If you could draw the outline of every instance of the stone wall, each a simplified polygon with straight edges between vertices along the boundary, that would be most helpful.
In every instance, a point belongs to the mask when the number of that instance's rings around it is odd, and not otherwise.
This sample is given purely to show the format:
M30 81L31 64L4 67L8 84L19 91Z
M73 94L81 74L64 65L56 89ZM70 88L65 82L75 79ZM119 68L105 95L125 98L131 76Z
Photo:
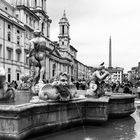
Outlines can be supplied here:
M128 98L127 97L127 101L122 98L120 102L119 101L119 106L117 101L115 97L111 99L109 98L111 97L102 97L98 99L89 98L85 98L85 99L68 102L57 102L51 101L53 102L28 103L20 105L0 105L0 139L5 140L3 139L10 140L21 140L25 138L25 139L29 136L34 136L40 134L38 133L43 133L47 134L58 131L59 130L65 128L74 127L77 125L86 125L90 121L90 125L94 125L96 123L100 123L108 121L109 113L112 115L113 113L117 116L120 112L116 112L118 106L118 110L122 109L121 110L121 113L125 114L125 109L127 110L127 114L125 115L129 115L135 111L134 102L134 98L136 98L132 96ZM124 110L121 108L125 108Z

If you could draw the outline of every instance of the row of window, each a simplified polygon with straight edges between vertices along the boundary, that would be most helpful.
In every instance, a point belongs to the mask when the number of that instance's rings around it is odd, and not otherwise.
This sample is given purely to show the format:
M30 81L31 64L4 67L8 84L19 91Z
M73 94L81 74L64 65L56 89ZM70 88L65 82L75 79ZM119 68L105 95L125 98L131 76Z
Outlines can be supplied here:
M11 49L7 49L7 59L9 60L13 60L13 50ZM21 57L22 54L18 52L16 52L16 60L17 62L21 62L21 59L22 55ZM28 64L28 60L26 56L26 52L25 54L25 58L24 56L25 60L24 60L26 64Z
M8 41L12 41L12 36L11 29L11 25L9 23L8 26L7 39ZM17 37L16 42L19 46L20 44L20 30L17 30Z
M116 72L113 73L117 74L120 74L122 72L120 71Z
M115 75L115 74L112 76L116 77L120 77L122 75Z
M35 22L36 22L33 18L32 20L32 16L31 18L30 16L26 14L26 23L30 25L31 27L35 28Z
M65 25L61 25L61 33L62 35L69 34L69 28L66 26Z
M45 0L41 0L42 6L41 4L42 10L47 10L45 9L44 9L45 3L46 5L46 0L44 1ZM35 5L33 6L37 7L37 0L35 0Z
M12 29L10 24L8 24L7 27L10 31ZM20 34L20 30L17 30L17 33Z
M12 78L11 77L12 73L11 75L11 68L8 68L7 80L10 84ZM16 72L16 81L19 81L20 79L20 73L18 72Z
M69 66L65 66L58 64L58 70L61 71L61 70L66 72L69 73L70 73L70 67ZM54 77L56 75L57 67L56 69L56 64L53 64L52 67L52 76Z
M11 42L12 41L11 37L12 38L11 32L9 31L8 30L7 36L7 40ZM19 46L20 44L20 36L17 36L17 42L16 42Z

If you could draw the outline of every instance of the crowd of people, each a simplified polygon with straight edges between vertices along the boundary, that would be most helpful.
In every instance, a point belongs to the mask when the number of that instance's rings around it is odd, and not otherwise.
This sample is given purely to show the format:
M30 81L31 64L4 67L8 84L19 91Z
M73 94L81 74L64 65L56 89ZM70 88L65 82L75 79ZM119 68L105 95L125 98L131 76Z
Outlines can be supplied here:
M103 62L102 64L97 67L96 69L91 75L90 81L82 80L81 80L74 82L74 83L78 90L87 90L87 96L93 96L98 97L102 96L106 93L108 92L117 93L127 93L131 94L135 92L136 92L136 87L131 82L127 81L120 83L119 81L109 81L109 80L107 81L105 80L108 75L109 75L109 72L105 69L104 64Z
M99 97L103 95L107 92L118 93L134 93L134 89L136 89L136 88L131 82L127 81L121 83L118 81L113 82L111 81L105 81L105 79L109 74L109 72L105 69L104 65L99 65L99 66L91 75L91 76L90 80L86 81L83 77L83 79L79 79L78 81L72 81L75 86L76 86L77 90L87 90L88 92L88 94L95 95ZM18 87L20 87L18 83L19 82L17 82L13 80L11 83L7 83L8 87L12 87L16 89L21 89ZM46 83L50 83L48 80Z
M126 83L126 82L121 83L118 81L114 81L116 82L104 83L104 89L106 92L121 93L133 93L133 89L135 88L130 82Z
M120 83L119 81L109 82L110 83L102 81L100 84L102 86L105 91L106 92L121 93L119 92L126 93L132 93L134 88L136 88L134 84L133 86L131 82L126 82ZM79 90L85 90L89 89L90 83L90 81L83 80L80 80L72 82L74 83L78 91Z
M8 87L13 87L11 88L17 89L18 87L18 83L17 82L13 80L12 82L8 82L6 83Z

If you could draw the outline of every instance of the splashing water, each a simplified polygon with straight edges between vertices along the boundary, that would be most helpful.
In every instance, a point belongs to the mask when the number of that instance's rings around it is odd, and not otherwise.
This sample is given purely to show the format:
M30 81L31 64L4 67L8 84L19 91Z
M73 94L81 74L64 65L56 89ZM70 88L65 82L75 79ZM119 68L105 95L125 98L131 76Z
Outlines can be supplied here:
M95 137L91 137L93 138L89 137L85 137L87 138L84 138L84 140L99 140Z
M87 137L83 140L96 140L96 139L88 137Z

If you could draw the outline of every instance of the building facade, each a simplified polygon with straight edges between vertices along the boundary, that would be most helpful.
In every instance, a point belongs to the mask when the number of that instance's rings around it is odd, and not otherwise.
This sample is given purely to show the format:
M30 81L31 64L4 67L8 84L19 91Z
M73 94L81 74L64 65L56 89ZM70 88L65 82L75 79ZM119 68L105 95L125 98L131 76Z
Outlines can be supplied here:
M108 76L109 80L111 80L112 82L116 82L119 81L121 84L123 81L123 71L124 69L120 67L115 67L117 68L108 68L108 70L110 74L109 78Z
M137 82L138 84L140 80L140 62L138 62L138 65L134 67L133 66L129 72L128 70L128 81L130 81L134 86Z
M47 14L46 9L46 4L47 4L46 0L1 0L0 3L1 4L0 11L0 33L1 31L0 38L0 67L5 68L7 74L6 79L9 83L13 80L20 81L20 75L24 73L29 73L29 65L28 60L26 56L28 52L30 40L33 38L33 33L35 29L40 29L42 37L44 37L46 41L46 75L46 79L49 80L53 78L60 72L67 72L70 76L72 80L76 80L84 78L88 80L88 67L77 60L77 51L70 43L70 33L69 35L70 26L69 22L64 11L63 15L59 22L60 34L59 32L58 41L54 42L50 40L50 26L52 21Z

